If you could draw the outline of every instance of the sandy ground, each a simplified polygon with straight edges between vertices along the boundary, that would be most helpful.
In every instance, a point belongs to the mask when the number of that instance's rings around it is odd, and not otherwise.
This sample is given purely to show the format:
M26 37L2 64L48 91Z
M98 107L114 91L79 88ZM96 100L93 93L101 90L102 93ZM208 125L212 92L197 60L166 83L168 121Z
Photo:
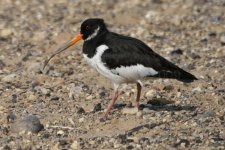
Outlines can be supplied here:
M0 134L0 149L120 149L219 149L225 148L225 57L225 0L176 0L172 1L160 0L126 0L122 2L115 0L108 1L100 0L59 0L55 1L31 0L0 0L0 7ZM138 111L131 106L135 103L136 86L131 84L122 86L123 93L105 122L98 119L110 100L112 89L111 83L88 66L82 59L82 42L64 53L57 56L50 62L45 71L41 71L42 62L48 57L59 47L79 32L81 21L92 17L98 17L103 18L111 31L138 38L146 43L155 51L176 64L180 67L195 75L199 80L190 84L184 84L175 80L147 80L144 84L141 101L142 109ZM37 122L27 119L22 119L31 115L36 116Z

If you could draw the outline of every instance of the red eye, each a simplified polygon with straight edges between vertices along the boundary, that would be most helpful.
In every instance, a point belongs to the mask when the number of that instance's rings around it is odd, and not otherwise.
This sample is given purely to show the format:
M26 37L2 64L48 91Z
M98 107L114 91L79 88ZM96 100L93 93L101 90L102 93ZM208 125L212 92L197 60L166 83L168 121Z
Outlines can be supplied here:
M86 26L86 30L89 30L90 28L90 26Z

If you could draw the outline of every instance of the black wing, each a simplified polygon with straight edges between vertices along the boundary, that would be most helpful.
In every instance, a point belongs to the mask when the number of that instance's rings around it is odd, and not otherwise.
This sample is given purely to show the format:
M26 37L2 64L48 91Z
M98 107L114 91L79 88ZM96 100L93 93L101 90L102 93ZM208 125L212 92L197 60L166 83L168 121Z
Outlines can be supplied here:
M197 80L197 78L193 75L185 71L167 60L156 53L149 47L144 43L141 41L137 39L113 33L110 33L106 38L105 42L106 44L109 48L109 50L105 51L102 56L102 60L110 69L114 69L123 66L130 66L140 64L144 65L143 66L152 68L158 72L159 73L153 76L149 75L149 77L171 78L172 78L185 82L192 82L193 80Z

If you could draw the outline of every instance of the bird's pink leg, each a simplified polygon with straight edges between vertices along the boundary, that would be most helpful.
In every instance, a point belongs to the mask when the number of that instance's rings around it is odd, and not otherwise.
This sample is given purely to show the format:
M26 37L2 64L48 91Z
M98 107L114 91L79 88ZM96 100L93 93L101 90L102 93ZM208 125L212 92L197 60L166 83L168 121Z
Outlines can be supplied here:
M117 99L120 94L121 93L117 90L113 93L112 98L112 99L107 107L106 111L103 113L103 117L105 117L110 111L115 103Z
M142 87L140 83L137 83L137 92L136 103L136 107L139 108L139 104L141 93L141 91Z

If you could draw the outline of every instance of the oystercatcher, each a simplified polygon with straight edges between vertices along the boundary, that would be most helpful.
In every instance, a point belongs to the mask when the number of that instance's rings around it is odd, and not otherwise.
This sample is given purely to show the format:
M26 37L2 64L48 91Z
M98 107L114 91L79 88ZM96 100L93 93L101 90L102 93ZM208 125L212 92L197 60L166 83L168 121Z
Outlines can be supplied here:
M111 101L103 115L108 114L120 94L119 90L119 86L124 83L136 83L137 89L136 106L139 107L139 102L141 93L142 85L142 79L149 78L167 78L176 79L180 81L188 83L198 79L195 76L185 71L167 60L155 52L143 42L135 38L130 37L111 32L107 28L105 24L103 19L98 18L86 19L81 25L80 33L76 36L68 43L61 48L59 50L57 53L63 51L77 42L83 39L84 40L83 47L83 55L86 62L95 69L101 74L107 78L113 83L114 91Z

